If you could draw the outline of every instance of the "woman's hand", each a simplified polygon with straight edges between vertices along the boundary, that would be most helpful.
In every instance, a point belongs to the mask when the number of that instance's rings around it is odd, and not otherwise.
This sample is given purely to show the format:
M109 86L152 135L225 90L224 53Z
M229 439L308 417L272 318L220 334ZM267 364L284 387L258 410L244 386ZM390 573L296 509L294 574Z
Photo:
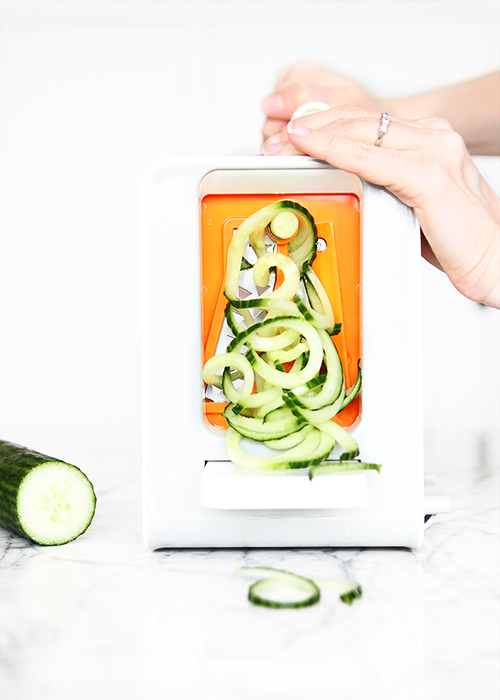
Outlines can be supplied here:
M281 70L276 81L275 92L264 99L262 106L266 119L263 129L264 141L281 129L291 118L296 109L307 102L319 101L334 107L346 105L372 110L379 113L386 111L397 117L409 119L437 116L445 118L464 139L470 152L475 155L500 155L500 70L460 83L401 98L381 98L374 95L359 82L331 71L320 65L310 61L301 61Z
M393 105L374 96L361 84L352 79L333 72L316 63L304 60L292 65L284 67L278 75L275 87L275 92L265 98L262 105L266 118L262 133L265 140L280 130L291 118L296 109L307 102L318 101L325 103L333 107L346 104L380 112L386 109L394 110Z
M422 250L424 257L441 268L460 292L472 300L500 308L500 200L480 175L468 152L462 137L444 120L432 117L411 121L394 117L379 147L374 145L379 131L380 113L352 107L339 107L301 118L288 123L263 146L264 155L302 152L353 173L370 182L385 187L415 211L423 233Z

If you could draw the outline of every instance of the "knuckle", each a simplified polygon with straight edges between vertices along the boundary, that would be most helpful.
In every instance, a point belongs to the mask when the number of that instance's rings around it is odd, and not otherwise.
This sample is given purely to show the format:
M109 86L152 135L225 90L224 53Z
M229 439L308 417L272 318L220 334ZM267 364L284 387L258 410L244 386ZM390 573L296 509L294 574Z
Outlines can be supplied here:
M419 124L430 129L444 131L453 131L452 125L445 119L441 117L436 117L432 116L430 117L426 117L416 120Z
M313 95L311 85L306 81L297 81L293 86L290 92L292 101L294 106L297 107L308 102L312 100Z
M283 137L286 133L286 122L279 120L268 119L265 122L262 129L262 134L265 140L275 136L276 141L277 139L276 135L280 133L280 139L278 140L283 140Z
M429 173L429 179L433 181L436 189L446 186L446 183L455 178L457 173L462 171L468 155L468 151L463 138L446 119L439 117L428 117L417 120L418 124L425 129L422 133L422 147L427 155L429 162L432 166Z
M444 153L453 161L462 161L468 152L464 140L460 134L453 130L444 132L441 136L444 147Z
M467 170L467 166L470 159L464 140L456 131L452 130L450 131L442 131L433 142L428 152L430 156L427 163L429 180L433 182L435 191L445 191L449 186L450 182L455 181L462 176Z
M363 166L372 161L373 157L373 151L372 146L367 144L363 141L355 141L354 155L357 161Z
M338 113L339 118L347 119L351 119L356 118L361 114L361 110L353 105L349 104L341 104L336 108Z
M301 59L295 63L291 66L291 74L298 76L309 76L311 72L315 71L316 64L309 60L305 59Z
M439 129L445 131L456 133L453 128L453 127L450 122L449 122L445 119L441 117L434 117L434 128Z
M334 137L330 136L326 145L325 150L325 154L323 158L325 161L333 165L337 164L336 163L336 150L335 146L336 146Z
M332 115L334 119L343 120L350 120L357 119L361 118L365 116L366 112L360 108L349 104L342 104L337 106L332 109Z
M362 169L373 160L373 155L371 147L363 141L349 139L349 160L356 165L356 169ZM326 160L332 163L336 162L336 156L338 156L338 144L336 135L331 134L326 145Z
M300 80L306 80L313 71L313 62L303 59L294 63L286 65L279 71L277 81L277 86L284 88Z

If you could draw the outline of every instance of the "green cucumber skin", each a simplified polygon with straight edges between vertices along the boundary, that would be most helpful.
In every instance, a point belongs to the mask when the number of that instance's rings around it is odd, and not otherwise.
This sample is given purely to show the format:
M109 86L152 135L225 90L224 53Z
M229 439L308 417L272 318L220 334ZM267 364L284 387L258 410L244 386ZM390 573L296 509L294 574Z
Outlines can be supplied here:
M35 542L24 530L19 520L17 506L17 496L22 482L31 470L47 462L57 462L61 463L61 459L56 459L14 443L0 440L0 525L13 532ZM79 469L70 463L63 462L74 469ZM95 511L95 493L94 495L94 513Z
M0 525L23 536L27 537L20 523L17 510L17 497L20 486L23 480L32 469L45 462L56 461L47 456L16 444L0 440Z
M362 589L360 585L357 585L356 587L345 593L340 595L342 602L348 605L352 605L354 600L362 597Z
M255 605L261 606L274 609L296 609L310 607L316 604L320 601L320 590L313 581L308 580L311 584L313 592L309 597L299 602L279 602L264 598L254 591L264 582L261 579L250 586L248 596L248 600Z

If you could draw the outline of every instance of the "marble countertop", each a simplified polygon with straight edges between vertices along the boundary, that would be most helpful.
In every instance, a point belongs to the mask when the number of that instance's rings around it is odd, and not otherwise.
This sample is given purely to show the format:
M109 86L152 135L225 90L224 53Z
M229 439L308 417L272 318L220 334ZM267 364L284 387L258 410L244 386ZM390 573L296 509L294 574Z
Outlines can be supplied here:
M427 530L421 550L389 549L171 550L149 552L143 545L141 531L140 441L132 436L118 440L119 449L104 447L104 441L67 440L66 459L81 466L95 484L99 503L92 526L80 539L61 547L38 547L0 528L0 694L3 700L116 698L129 699L266 700L295 700L318 692L324 697L417 700L440 698L496 700L500 697L499 523L500 514L498 450L487 436L447 436L427 440L426 469L434 472L451 497L452 512L437 517ZM363 597L350 607L340 602L336 594L325 592L318 606L300 610L270 610L253 606L247 601L248 580L233 573L240 565L262 565L283 568L303 575L354 579L363 586Z

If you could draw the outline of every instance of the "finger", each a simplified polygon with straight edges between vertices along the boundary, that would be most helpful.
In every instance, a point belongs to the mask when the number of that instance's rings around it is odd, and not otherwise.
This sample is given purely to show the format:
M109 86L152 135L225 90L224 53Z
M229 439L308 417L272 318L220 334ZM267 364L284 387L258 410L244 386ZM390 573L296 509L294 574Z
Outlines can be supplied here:
M310 129L294 122L290 122L287 128L290 141L300 150L318 159L323 160L340 169L354 173L366 180L378 185L390 187L391 183L401 181L401 158L394 157L400 152L380 148L361 141L330 133L322 129Z
M273 155L304 155L304 152L295 145L285 138L281 141L275 141L274 143L266 142L262 149L262 154L266 156Z
M274 147L274 145L279 143L289 141L288 136L287 127L288 121L280 130L276 132L271 136L263 142L262 149L262 153L268 155L279 150L280 149ZM271 145L273 148L270 149Z
M267 119L264 124L262 131L263 139L265 141L270 138L279 133L286 125L287 121L283 120L273 119Z
M342 120L349 120L367 118L377 119L380 120L380 114L369 110L344 104L335 106L325 110L314 112L294 120L303 125L314 129L318 129L323 127L330 123Z
M322 126L321 130L333 135L356 141L360 141L368 145L395 149L412 147L417 140L414 136L414 128L400 124L393 120L384 126L384 131L382 131L382 121L380 115L369 115L361 117L335 120Z
M309 82L305 81L294 83L281 90L276 91L265 98L262 103L262 108L264 112L268 117L278 119L289 120L297 108L308 102L323 102L327 104L331 104L331 92L319 85L312 84Z
M301 118L295 123L314 129L321 129L335 135L354 140L358 140L370 145L375 145L381 125L381 115L372 111L346 106L342 106ZM430 134L432 130L427 120L411 121L392 117L389 125L379 145L382 148L410 149L415 148L421 148L423 135L426 130Z
M318 112L302 117L295 119L295 122L314 129L325 128L331 123L338 124L338 130L343 128L340 122L342 118L349 119L355 116L361 118L361 115L374 117L376 114L365 110L344 106ZM262 152L266 154L270 154L266 149L271 145L283 141L288 141L287 122L280 120L273 120L274 123L282 125L280 130L269 136L263 144ZM336 128L332 126L333 132ZM272 152L277 152L274 148Z
M307 81L316 85L325 84L327 85L331 83L334 74L323 66L315 62L306 59L302 59L297 62L292 64L286 65L279 71L276 81L275 90L283 90L290 84L300 81Z
M277 119L289 119L289 118L293 112L287 109L281 92L274 92L263 99L261 106L261 108L268 118Z

